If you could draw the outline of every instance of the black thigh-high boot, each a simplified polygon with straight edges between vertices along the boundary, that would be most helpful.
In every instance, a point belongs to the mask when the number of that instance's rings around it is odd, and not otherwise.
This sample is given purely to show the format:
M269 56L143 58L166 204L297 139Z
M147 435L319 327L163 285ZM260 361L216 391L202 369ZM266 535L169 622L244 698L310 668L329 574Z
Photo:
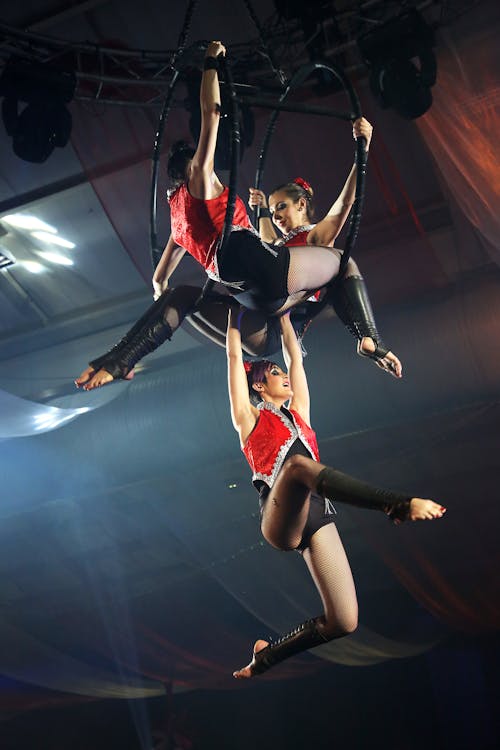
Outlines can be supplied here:
M367 288L363 278L358 275L352 275L338 280L333 284L329 295L329 299L337 315L352 334L359 342L364 337L371 337L375 343L376 347L374 354L367 354L360 352L363 356L367 356L376 360L383 358L389 351L384 345L378 332Z
M261 674L277 664L299 653L325 643L330 639L322 635L319 630L317 625L319 618L315 618L302 623L289 633L281 637L275 641L271 641L265 648L255 654L253 659L252 672L255 675Z
M362 508L379 510L385 513L391 520L399 522L407 520L409 516L411 497L385 489L375 487L330 467L326 467L319 473L316 483L316 488L319 495L332 501L336 501Z

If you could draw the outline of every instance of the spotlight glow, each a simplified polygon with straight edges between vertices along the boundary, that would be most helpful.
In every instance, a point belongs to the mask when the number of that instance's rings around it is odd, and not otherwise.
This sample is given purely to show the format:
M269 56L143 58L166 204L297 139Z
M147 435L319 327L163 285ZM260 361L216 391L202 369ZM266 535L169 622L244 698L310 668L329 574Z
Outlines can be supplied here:
M56 428L73 419L78 415L86 412L90 410L89 407L82 407L70 410L70 413L66 414L61 414L50 411L46 413L41 413L33 417L34 429L38 431L48 431Z
M70 266L74 265L73 261L65 256L56 253L46 252L39 252L38 254L43 258L48 261L48 262L65 266Z
M36 274L41 273L46 270L45 266L35 261L23 261L20 265L30 272Z
M13 214L11 215L7 215L1 218L1 221L6 223L16 228L31 230L37 230L55 234L57 233L57 229L34 216L22 214Z
M65 239L56 234L51 234L47 232L43 231L35 231L30 234L36 238L44 242L51 244L56 245L70 249L75 247L75 243Z

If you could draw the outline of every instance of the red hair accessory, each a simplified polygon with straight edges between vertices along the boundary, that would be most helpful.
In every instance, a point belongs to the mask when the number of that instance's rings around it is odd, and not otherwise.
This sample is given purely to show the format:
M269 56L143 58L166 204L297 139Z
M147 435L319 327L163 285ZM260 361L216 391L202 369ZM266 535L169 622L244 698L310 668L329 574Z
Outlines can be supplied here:
M307 181L300 177L298 177L293 180L293 182L301 187L307 192L311 193L312 195L312 188L310 184Z
M244 368L246 373L249 373L252 369L252 363L249 361L244 361Z

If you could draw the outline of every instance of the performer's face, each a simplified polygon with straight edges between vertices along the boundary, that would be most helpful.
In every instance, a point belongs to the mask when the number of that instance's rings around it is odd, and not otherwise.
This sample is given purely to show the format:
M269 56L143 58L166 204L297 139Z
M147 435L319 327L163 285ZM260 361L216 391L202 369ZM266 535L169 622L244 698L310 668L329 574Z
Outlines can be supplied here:
M257 390L260 391L263 397L268 396L270 400L276 399L285 401L291 398L293 394L290 385L290 380L288 374L284 372L279 366L274 365L266 371L266 382L257 384Z
M302 198L295 202L283 191L277 191L269 196L269 209L272 215L272 219L281 232L286 234L293 229L303 224L307 221L307 216L303 206L304 202Z

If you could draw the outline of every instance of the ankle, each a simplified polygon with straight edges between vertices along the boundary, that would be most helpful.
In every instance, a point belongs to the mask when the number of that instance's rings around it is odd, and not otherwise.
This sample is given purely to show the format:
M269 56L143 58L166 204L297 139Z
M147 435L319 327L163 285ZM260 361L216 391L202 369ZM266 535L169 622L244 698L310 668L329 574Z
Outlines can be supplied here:
M360 339L358 346L359 350L368 353L373 353L376 348L376 343L374 339L366 336Z

